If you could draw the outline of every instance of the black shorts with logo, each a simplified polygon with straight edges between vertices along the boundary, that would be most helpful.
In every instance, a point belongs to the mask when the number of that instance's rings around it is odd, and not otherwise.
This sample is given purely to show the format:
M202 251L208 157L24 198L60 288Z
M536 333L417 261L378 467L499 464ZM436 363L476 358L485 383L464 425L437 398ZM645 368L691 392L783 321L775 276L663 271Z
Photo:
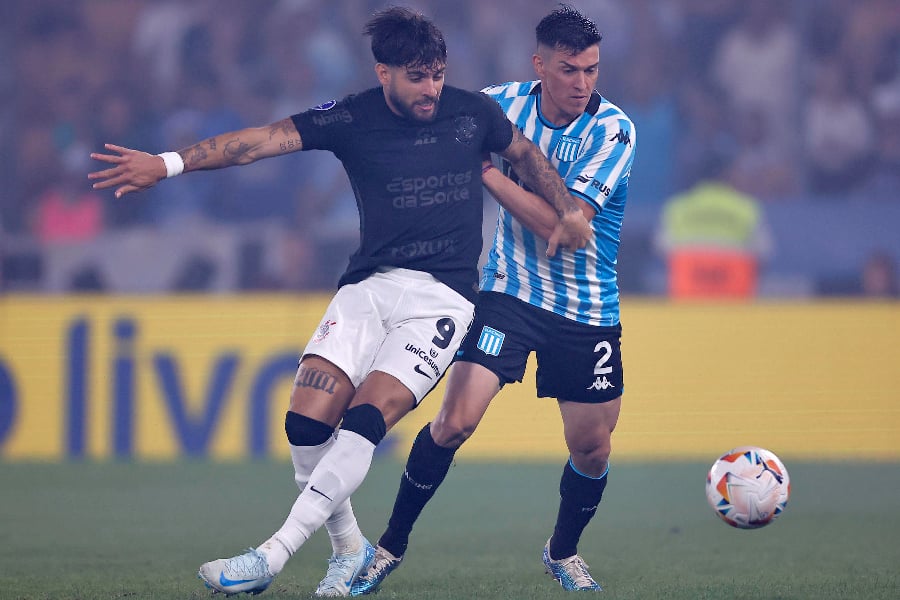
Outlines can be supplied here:
M536 384L538 396L585 403L603 403L619 397L623 390L623 370L621 356L621 325L605 327L583 324L531 305L507 294L495 292L481 292L477 300L473 322L457 353L455 360L480 364L498 375L501 385L522 381L529 354L534 351L537 361Z

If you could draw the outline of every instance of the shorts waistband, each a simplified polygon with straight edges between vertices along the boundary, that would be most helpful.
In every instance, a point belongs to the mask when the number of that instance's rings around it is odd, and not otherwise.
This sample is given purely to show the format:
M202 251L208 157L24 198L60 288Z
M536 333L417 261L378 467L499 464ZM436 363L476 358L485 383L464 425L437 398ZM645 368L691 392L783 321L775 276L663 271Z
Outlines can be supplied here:
M379 267L376 271L376 273L383 274L392 274L401 276L405 278L417 279L427 281L438 281L432 274L422 271L413 270L399 267Z

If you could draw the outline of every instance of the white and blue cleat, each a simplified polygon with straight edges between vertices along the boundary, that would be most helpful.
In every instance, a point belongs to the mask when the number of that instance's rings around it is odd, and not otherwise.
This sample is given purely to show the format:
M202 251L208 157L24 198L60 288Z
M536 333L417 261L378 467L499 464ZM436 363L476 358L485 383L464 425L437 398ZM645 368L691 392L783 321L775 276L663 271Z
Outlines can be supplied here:
M362 547L356 552L344 554L334 554L329 558L327 571L325 576L318 585L314 597L343 597L351 595L351 589L360 575L373 558L376 552L374 547L364 537Z
M265 555L251 548L243 554L227 559L218 559L204 564L199 568L198 577L203 581L207 588L212 589L214 593L221 592L229 596L241 593L258 594L266 590L275 577L270 573Z
M561 560L554 560L549 556L549 539L544 548L542 558L547 572L567 591L602 591L601 586L593 579L588 570L588 566L582 558L577 554Z
M367 567L359 576L353 584L351 588L351 596L357 596L366 595L376 592L379 586L390 573L400 565L403 557L396 557L379 545L374 551L374 555Z

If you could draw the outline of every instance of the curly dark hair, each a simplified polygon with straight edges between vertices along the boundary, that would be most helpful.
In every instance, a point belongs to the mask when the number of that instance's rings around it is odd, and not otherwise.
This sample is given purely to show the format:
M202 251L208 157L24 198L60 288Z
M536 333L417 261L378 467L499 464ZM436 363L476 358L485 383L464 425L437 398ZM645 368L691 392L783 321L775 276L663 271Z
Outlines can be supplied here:
M375 13L365 26L364 34L372 37L371 48L376 62L391 66L417 66L434 67L446 63L447 50L443 35L433 22L421 14L408 8L394 6Z
M535 29L537 43L551 48L567 50L573 54L578 54L591 46L599 44L602 38L595 23L570 6L560 3L560 8L556 9L541 20Z

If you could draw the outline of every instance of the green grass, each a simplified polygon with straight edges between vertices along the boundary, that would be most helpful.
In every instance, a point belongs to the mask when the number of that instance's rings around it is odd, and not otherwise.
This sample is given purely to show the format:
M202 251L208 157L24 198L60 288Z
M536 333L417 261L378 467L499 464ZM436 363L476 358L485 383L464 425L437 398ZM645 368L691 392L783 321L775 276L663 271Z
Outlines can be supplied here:
M794 494L784 515L769 527L755 531L737 531L720 522L706 504L702 490L706 464L614 464L604 502L578 548L612 599L751 599L900 598L900 464L789 464ZM280 525L295 496L290 464L261 462L244 464L182 463L170 465L124 464L0 464L0 599L74 599L209 598L209 594L195 577L197 567L206 560L232 555L263 540ZM539 555L554 523L560 465L476 465L460 461L420 520L404 565L390 577L377 599L521 599L572 598L543 573ZM401 472L401 464L379 458L353 502L364 530L374 543L385 524ZM323 573L329 550L327 536L320 531L304 546L262 598L307 598Z

